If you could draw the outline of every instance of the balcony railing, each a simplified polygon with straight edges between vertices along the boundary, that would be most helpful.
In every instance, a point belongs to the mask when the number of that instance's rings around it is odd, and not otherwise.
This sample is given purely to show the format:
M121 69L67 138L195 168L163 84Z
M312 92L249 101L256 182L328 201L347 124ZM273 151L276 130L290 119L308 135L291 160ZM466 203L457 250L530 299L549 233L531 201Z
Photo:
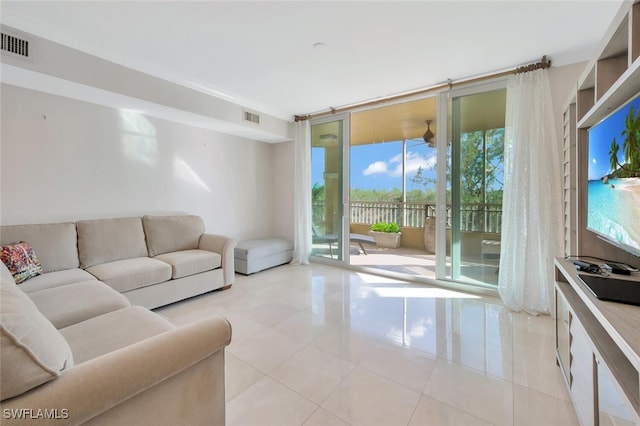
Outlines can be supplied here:
M425 217L435 217L436 207L434 203L372 202L359 201L350 203L350 223L371 224L378 222L395 222L404 227L412 227L423 228ZM460 210L460 231L472 232L500 233L502 215L501 204L481 203L462 203ZM313 205L313 223L322 223L326 220L324 202L315 201ZM447 227L451 228L452 220L452 206L447 204Z

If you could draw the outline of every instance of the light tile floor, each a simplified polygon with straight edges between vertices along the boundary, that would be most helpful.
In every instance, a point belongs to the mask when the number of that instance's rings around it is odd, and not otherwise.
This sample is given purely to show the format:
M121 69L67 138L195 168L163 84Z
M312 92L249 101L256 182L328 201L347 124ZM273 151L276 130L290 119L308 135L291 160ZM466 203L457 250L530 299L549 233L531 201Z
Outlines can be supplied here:
M547 316L536 317L510 311L497 299L438 289L319 264L308 266L283 266L248 276L236 275L236 281L230 289L211 293L155 310L175 323L184 324L211 316L225 316L233 326L232 341L226 352L226 416L228 426L299 425L574 425L578 422L567 390L555 361L553 320Z

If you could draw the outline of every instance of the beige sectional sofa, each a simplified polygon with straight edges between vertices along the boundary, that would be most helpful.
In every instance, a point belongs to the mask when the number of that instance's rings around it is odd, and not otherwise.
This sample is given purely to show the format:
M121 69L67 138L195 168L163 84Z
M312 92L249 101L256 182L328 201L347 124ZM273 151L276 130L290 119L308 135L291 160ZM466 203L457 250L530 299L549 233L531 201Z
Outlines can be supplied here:
M204 232L204 223L200 217L191 215L174 216L151 216L105 219L83 220L75 222L46 224L12 225L0 227L0 241L3 246L20 241L28 242L41 262L44 274L32 278L21 284L23 291L30 292L73 283L100 280L124 295L133 305L140 305L151 309L220 288L230 286L234 279L234 248L237 243L233 239Z
M194 425L225 425L224 371L224 348L231 342L230 324L224 318L212 318L178 328L162 317L145 308L130 305L126 298L105 284L96 280L41 290L28 294L21 290L5 266L0 263L0 425L58 424L63 425L185 424Z
M231 327L224 318L214 318L178 327L148 309L229 285L233 282L233 240L204 233L201 219L195 216L146 216L142 218L126 218L80 221L76 223L4 226L0 228L2 245L22 241L29 242L42 265L44 273L17 284L8 269L0 261L0 424L208 424L223 425L225 414L224 381L224 349L231 341Z

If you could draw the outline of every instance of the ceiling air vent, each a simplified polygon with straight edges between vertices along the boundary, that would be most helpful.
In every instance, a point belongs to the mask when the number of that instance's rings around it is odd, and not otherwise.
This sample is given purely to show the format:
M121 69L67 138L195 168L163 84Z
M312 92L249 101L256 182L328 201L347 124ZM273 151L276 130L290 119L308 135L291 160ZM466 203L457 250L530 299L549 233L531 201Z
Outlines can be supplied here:
M2 32L1 35L1 48L0 50L4 53L8 53L25 58L29 58L30 52L29 47L30 43L28 40L24 39Z
M257 114L247 111L243 111L243 114L244 120L252 123L259 124L260 122L260 116Z

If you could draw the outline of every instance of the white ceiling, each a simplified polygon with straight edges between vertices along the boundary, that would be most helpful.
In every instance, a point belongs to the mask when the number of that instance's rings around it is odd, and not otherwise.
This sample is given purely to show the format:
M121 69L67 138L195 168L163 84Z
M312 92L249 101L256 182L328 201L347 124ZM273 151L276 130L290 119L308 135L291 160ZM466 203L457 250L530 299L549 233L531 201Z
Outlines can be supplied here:
M216 95L262 112L290 120L294 114L305 114L440 84L448 79L457 80L503 70L539 60L544 53L558 66L590 59L620 7L622 0L542 1L509 0L495 1L358 1L346 2L324 1L253 2L237 1L138 1L11 2L0 2L0 20L4 24L148 73ZM313 48L320 41L326 46Z

